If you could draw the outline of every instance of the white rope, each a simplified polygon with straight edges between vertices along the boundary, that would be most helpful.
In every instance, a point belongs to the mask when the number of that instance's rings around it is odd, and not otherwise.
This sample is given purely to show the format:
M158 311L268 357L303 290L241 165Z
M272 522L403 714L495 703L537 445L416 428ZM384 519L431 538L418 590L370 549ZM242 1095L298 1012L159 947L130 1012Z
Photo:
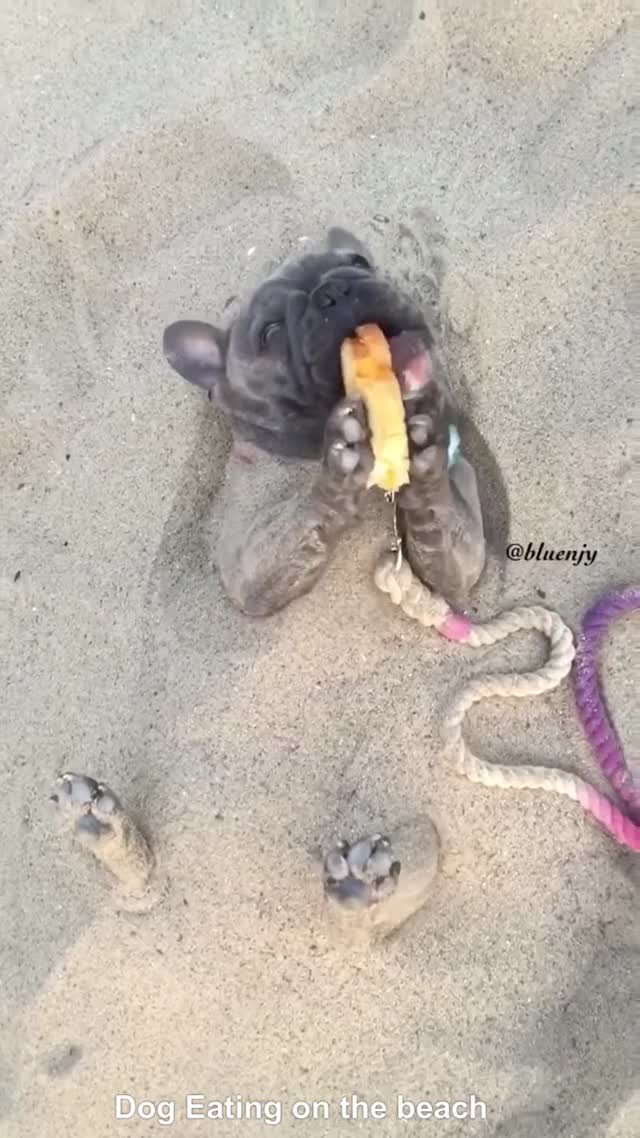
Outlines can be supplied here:
M463 738L462 727L466 714L475 703L495 696L524 698L542 694L556 688L570 671L575 654L574 635L557 613L538 606L519 608L500 614L481 625L468 623L468 629L459 642L474 648L489 646L520 630L541 631L550 640L550 654L544 665L535 671L476 677L465 686L451 705L444 724L443 739L446 754L454 760L458 771L472 781L493 787L550 790L578 800L580 789L587 784L558 769L529 765L514 767L485 761L473 753ZM410 617L426 627L445 630L452 611L448 603L417 579L406 560L398 565L394 554L384 554L375 572L375 585Z

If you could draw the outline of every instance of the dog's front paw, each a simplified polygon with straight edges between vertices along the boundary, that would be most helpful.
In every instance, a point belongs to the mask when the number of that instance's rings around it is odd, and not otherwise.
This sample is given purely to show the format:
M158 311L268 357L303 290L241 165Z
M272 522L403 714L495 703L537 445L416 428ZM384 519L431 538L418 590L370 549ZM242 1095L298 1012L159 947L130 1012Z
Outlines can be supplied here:
M332 476L344 482L345 486L358 490L365 489L374 463L374 459L369 438L369 430L364 405L360 399L345 399L339 403L332 413L327 423L324 444L324 466Z
M405 401L405 409L409 447L411 480L429 480L441 476L446 470L448 465L449 425L446 403L441 393L433 386L421 393L410 396Z

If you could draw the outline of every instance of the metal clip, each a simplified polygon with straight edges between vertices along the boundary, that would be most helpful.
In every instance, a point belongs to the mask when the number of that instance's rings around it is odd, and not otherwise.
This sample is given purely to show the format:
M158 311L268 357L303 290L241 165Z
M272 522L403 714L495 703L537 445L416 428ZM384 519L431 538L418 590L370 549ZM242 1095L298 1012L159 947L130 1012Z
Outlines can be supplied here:
M398 572L402 566L403 558L402 539L399 532L398 523L398 517L396 495L396 491L389 491L385 493L385 498L392 506L393 538L390 547L390 551L396 554L395 571Z

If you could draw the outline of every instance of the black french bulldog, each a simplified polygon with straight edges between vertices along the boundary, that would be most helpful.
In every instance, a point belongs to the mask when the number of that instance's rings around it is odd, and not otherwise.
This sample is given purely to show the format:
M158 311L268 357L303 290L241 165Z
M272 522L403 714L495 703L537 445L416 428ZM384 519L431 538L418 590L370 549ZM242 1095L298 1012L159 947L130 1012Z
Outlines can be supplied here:
M253 295L227 331L196 321L178 321L165 329L163 347L168 361L183 377L204 389L229 417L235 441L226 471L225 500L217 564L227 593L241 610L252 616L268 616L311 589L320 576L339 535L356 522L373 462L365 410L359 400L345 399L340 366L340 345L362 323L377 323L390 341L394 367L405 401L410 450L410 483L398 491L397 502L405 550L415 573L457 607L464 606L485 565L485 537L475 469L455 445L458 430L464 439L466 419L453 406L425 318L413 302L377 272L363 243L341 229L331 229L324 253L307 255L278 269Z

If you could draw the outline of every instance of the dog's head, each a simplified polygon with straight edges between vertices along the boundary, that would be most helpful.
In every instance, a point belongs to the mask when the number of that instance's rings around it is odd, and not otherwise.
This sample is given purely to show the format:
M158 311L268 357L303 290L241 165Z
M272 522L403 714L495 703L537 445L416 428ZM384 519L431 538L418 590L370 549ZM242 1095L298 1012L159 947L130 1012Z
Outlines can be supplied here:
M204 389L230 417L235 433L274 454L305 459L319 457L327 417L344 394L340 364L340 345L360 324L377 323L391 342L394 368L402 384L423 382L431 366L432 337L419 309L390 282L378 275L363 244L341 229L330 230L325 251L287 263L260 286L226 331L195 321L179 321L165 329L163 347L171 366L185 378Z

